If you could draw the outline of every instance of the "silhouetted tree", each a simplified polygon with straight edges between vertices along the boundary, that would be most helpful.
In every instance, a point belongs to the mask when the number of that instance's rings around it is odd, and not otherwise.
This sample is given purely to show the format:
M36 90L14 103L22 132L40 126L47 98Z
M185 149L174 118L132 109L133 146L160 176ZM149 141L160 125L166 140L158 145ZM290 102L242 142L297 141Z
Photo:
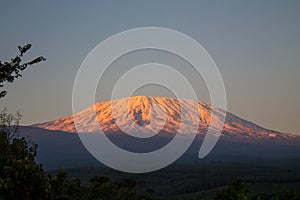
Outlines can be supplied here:
M48 179L41 166L34 161L38 146L30 142L23 137L18 137L19 125L21 117L18 111L16 115L9 114L5 108L0 114L0 199L47 199L49 191L49 184ZM38 63L45 60L45 58L41 56L27 62L22 62L22 59L25 53L31 48L30 43L22 47L18 46L20 54L8 61L3 63L0 60L0 88L2 88L4 83L11 83L16 79L22 76L20 73L27 68L27 66ZM4 90L0 92L0 98L4 97L8 93Z
M30 61L24 62L22 62L22 59L25 53L31 48L31 44L27 44L23 46L24 47L18 46L18 48L20 53L9 61L7 62L3 62L3 64L0 60L0 88L3 88L5 82L6 83L11 83L16 79L22 76L20 72L24 70L28 67L27 66L35 64L45 60L44 56L40 56ZM4 97L7 93L5 90L1 90L3 91L0 91L0 98Z
M243 186L240 179L231 184L228 188L222 191L218 192L215 198L215 200L250 200L250 196L248 191L245 187L244 184Z
M36 163L34 159L35 159L37 149L37 145L33 144L29 142L23 137L19 137L17 136L11 137L12 133L17 133L18 129L16 128L12 129L7 126L13 126L11 118L13 115L2 112L0 115L1 120L0 139L0 199L9 199L13 200L18 199L32 199L30 200L39 199L47 199L49 190L49 185L47 177L44 172L41 166ZM19 124L18 118L20 117L16 117L16 123Z

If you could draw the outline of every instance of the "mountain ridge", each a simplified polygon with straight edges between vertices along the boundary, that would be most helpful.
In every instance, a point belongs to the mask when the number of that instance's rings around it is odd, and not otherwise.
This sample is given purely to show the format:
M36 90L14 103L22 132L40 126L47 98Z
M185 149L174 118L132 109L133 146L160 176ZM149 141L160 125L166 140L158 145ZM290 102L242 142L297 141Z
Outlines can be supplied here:
M97 132L101 128L105 133L110 134L115 133L134 132L146 134L153 132L158 132L162 131L171 134L176 134L179 129L188 134L196 128L197 134L204 136L211 120L211 114L212 112L218 116L214 122L214 124L222 123L222 117L226 117L221 136L222 139L239 142L260 143L275 143L300 144L300 136L292 134L280 132L264 128L249 121L243 119L235 115L212 106L203 102L199 102L189 99L184 99L164 97L160 97L134 96L106 102L98 102L75 114L64 117L48 122L32 125L32 126L50 130L56 130L74 133L77 133L74 121L76 117L77 123L86 133ZM212 124L212 129L216 128Z

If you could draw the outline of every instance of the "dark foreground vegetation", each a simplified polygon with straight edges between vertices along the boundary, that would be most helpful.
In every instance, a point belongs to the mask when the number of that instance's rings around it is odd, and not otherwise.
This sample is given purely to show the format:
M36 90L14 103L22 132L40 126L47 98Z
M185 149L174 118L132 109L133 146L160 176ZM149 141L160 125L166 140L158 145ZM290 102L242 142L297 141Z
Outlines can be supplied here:
M155 172L143 174L131 174L120 172L104 167L77 168L73 169L66 169L71 179L80 179L83 186L88 184L91 177L96 176L108 176L111 180L126 179L136 180L137 184L135 191L139 192L141 187L146 191L153 191L152 196L161 199L179 200L212 199L295 199L299 199L300 177L300 173L299 162L292 160L281 163L278 161L271 161L263 163L253 163L254 161L250 160L247 162L219 162L188 164L180 164L172 165L164 169ZM54 175L57 171L48 172Z

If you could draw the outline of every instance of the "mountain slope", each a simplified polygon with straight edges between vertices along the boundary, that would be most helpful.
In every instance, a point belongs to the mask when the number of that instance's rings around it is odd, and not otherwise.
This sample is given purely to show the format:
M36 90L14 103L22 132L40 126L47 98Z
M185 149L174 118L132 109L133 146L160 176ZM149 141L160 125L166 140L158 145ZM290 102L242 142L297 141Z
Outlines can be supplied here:
M173 135L181 128L182 132L188 134L197 127L197 134L204 137L211 119L211 113L214 112L218 117L214 124L221 123L221 119L226 114L226 118L221 137L222 140L226 140L247 143L267 143L290 144L300 144L300 136L291 134L283 133L263 128L246 120L240 118L230 113L226 113L223 110L215 108L208 104L191 100L162 97L156 97L136 96L107 102L99 102L94 105L89 107L74 115L70 115L53 121L34 125L36 127L51 130L55 130L76 133L76 130L73 119L76 118L78 123L86 133L97 132L101 128L104 132L109 134L113 133L132 132L148 134L159 131Z

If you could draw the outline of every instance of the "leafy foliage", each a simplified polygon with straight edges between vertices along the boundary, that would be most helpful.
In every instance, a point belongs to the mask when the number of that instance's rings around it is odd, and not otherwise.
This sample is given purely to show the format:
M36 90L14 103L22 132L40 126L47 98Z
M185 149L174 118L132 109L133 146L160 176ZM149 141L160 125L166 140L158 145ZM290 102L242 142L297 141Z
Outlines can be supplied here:
M13 114L7 114L4 110L0 117L1 121L0 138L0 199L40 199L47 196L48 184L47 178L41 166L34 162L36 154L37 149L37 145L33 144L29 142L23 137L18 137L16 134L18 130L18 125L20 116L15 117ZM14 126L11 124L14 120L15 122Z
M243 186L240 179L231 184L228 188L218 193L216 197L215 196L215 200L250 200L250 196L248 191L245 187L244 184Z
M261 194L251 195L248 190L242 183L240 179L235 181L228 187L228 188L217 193L215 200L300 200L300 196L298 196L293 192L289 192L273 194Z
M3 83L11 83L16 79L22 76L20 72L24 70L30 65L32 65L46 60L45 59L42 55L30 61L24 62L22 62L22 59L25 53L31 48L31 44L27 44L22 47L18 45L19 54L13 58L8 62L3 62L3 64L0 60L0 88L3 88ZM0 98L4 97L7 93L8 92L4 90L0 92Z

